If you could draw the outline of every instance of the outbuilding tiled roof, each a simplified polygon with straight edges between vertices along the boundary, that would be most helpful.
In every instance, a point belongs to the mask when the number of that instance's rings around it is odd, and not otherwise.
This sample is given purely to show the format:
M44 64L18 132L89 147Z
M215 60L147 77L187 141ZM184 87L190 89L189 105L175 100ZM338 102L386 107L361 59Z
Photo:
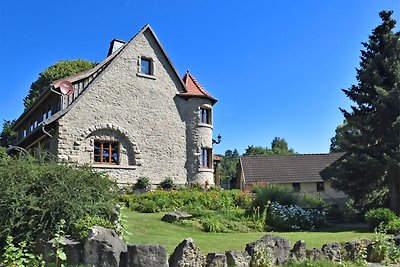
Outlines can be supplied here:
M207 98L214 102L218 101L212 95L207 92L195 78L192 74L189 73L189 70L184 76L182 79L187 91L182 93L179 93L180 96L187 97L196 97Z
M241 157L240 162L245 184L258 182L271 183L319 182L321 182L331 177L326 169L345 155L345 153L330 153L328 154L304 154L282 155L273 155L245 156Z

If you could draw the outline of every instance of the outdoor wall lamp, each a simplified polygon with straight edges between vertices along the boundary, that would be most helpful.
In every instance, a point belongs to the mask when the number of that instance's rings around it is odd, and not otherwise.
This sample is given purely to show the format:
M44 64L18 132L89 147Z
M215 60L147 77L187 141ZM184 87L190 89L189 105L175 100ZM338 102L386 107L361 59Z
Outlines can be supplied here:
M221 142L221 138L222 138L220 134L218 134L217 139L218 140L212 139L212 144L219 144Z

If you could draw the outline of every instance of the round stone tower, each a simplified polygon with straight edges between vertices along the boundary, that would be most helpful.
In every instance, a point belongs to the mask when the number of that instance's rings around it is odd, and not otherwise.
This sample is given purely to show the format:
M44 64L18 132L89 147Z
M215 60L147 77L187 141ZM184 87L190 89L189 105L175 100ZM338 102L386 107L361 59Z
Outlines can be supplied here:
M179 94L186 98L186 119L187 126L186 130L187 142L187 160L186 165L188 178L187 182L190 184L194 183L207 184L214 184L213 153L213 105L218 101L206 91L188 71L183 78L184 83L188 92Z

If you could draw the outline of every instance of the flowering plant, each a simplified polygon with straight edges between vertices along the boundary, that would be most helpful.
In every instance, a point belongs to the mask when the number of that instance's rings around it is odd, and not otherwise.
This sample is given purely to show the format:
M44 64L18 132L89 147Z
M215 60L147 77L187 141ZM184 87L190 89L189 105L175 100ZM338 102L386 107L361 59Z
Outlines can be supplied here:
M317 209L305 209L300 207L296 205L282 205L277 202L272 202L269 207L268 214L266 219L266 223L271 226L276 230L289 230L294 231L309 230L313 230L322 226L325 224L325 212Z

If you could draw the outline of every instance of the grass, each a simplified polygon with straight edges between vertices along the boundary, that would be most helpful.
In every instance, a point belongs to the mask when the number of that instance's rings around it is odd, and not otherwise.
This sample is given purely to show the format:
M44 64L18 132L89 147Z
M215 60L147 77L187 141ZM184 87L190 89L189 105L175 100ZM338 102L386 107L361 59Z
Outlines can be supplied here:
M126 230L133 234L127 238L127 243L138 244L162 244L166 246L168 253L172 253L176 246L184 239L191 237L200 248L202 253L217 252L222 252L226 250L233 249L241 250L245 248L246 244L254 241L264 236L267 232L237 233L208 233L192 228L188 228L175 225L161 221L161 217L166 213L138 213L124 208L123 214L125 221ZM343 242L361 238L371 238L373 234L367 230L359 228L355 229L349 228L335 227L333 228L328 228L313 232L273 232L275 234L289 239L292 245L299 240L306 240L308 248L321 248L324 243Z

